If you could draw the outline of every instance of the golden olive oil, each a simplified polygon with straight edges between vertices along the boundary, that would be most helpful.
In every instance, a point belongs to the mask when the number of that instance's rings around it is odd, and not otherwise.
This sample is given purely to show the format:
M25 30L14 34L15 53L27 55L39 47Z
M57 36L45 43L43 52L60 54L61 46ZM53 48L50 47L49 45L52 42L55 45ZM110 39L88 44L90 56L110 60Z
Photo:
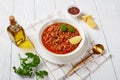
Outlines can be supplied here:
M34 46L30 40L28 39L26 39L26 40L18 45L19 47L25 50L34 50Z
M10 23L10 24L7 29L9 35L12 41L19 47L23 49L33 49L34 47L32 43L26 36L23 28L21 28L23 27L19 25L16 21L14 17L15 16L11 16L9 17Z

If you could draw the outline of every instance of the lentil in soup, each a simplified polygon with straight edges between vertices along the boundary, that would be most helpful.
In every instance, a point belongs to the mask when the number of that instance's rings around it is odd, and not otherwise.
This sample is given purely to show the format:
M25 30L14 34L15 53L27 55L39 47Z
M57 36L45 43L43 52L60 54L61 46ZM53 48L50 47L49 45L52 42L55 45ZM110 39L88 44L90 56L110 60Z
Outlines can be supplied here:
M69 39L75 36L80 36L80 34L78 30L73 26L69 24L65 23L55 23L50 25L43 31L42 36L42 42L45 48L50 51L56 54L66 54L73 51L77 48L80 43L76 44L71 44L69 41Z

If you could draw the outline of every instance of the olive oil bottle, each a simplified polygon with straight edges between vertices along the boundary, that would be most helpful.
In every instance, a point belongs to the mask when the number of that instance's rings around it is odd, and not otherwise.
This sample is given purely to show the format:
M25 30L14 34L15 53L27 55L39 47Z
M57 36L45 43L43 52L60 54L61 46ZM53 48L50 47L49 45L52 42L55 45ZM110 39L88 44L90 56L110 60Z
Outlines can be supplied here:
M7 29L9 35L12 40L12 41L16 43L16 45L18 45L24 41L25 41L26 37L25 36L24 28L23 30L22 26L19 25L16 21L14 17L15 16L11 16L9 17L10 23L10 24Z
M25 34L25 32L22 26L18 24L14 17L15 16L10 16L9 18L10 24L7 29L9 35L12 41L19 47L23 49L30 50L32 50L34 47L32 43L29 39Z

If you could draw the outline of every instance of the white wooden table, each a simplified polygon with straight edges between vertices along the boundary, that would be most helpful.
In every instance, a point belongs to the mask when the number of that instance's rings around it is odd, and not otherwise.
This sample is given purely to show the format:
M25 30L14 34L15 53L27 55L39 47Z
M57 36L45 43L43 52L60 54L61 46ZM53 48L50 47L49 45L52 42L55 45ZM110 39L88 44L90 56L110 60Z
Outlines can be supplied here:
M0 0L0 80L27 80L20 77L15 74L12 69L13 65L17 65L19 61L18 56L19 51L17 47L11 42L8 36L6 29L7 28L9 24L9 19L8 21L9 15L14 15L16 18L18 23L22 25L25 28L32 22L54 11L64 11L71 5L76 5L80 7L82 12L93 15L97 20L96 22L100 24L99 25L102 29L104 37L105 37L109 52L112 54L112 57L106 62L96 71L87 77L86 80L120 80L120 45L120 36L119 38L120 33L119 28L120 30L120 0Z

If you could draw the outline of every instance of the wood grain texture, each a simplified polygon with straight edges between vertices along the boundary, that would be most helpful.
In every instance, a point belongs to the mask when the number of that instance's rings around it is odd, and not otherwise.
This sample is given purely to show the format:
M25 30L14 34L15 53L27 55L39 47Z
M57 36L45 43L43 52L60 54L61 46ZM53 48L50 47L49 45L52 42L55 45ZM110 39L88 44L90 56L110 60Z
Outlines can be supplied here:
M52 12L56 11L55 10L55 7L54 0L35 0L35 19L37 20L42 18L45 17Z
M106 52L109 52L105 39L104 33L102 27L100 20L99 15L96 9L96 7L99 7L97 6L96 6L94 0L90 1L82 0L75 0L77 1L76 4L81 7L82 10L80 11L84 14L92 15L96 23L97 23L98 31L101 31L98 33L96 29L96 31L91 29L92 28L86 27L85 28L90 31L87 31L92 34L91 37L93 36L94 39L95 37L95 42L100 43L102 43L104 46L106 50ZM104 67L104 70L102 71L98 69L96 72L98 72L98 73L99 74L99 72L101 72L103 72L104 73L100 73L101 74L99 75L95 74L97 73L95 73L91 74L91 80L100 80L98 79L102 78L102 80L106 80L107 78L113 80L114 80L116 76L115 76L114 72L115 74L114 69L112 65L110 59L107 63L109 64L106 64L110 67ZM111 73L107 74L108 72L106 71L111 71L109 72ZM101 35L99 36L94 36L96 35ZM82 25L80 26L84 26L86 25ZM107 77L108 75L109 77L110 78ZM104 75L105 73L106 75ZM110 76L111 75L113 76Z
M13 15L15 16L16 20L18 23L19 24L25 29L25 28L29 26L27 25L34 21L34 0L14 0L14 8ZM14 79L21 80L34 80L34 76L33 78L25 78L18 76L20 75L15 74L13 70L13 66L14 66L18 67L20 63L20 61L18 55L19 54L23 55L24 56L25 56L24 53L24 51L20 50L13 42L12 44L12 50L11 65L11 73L10 80L16 80Z
M47 14L52 12L61 10L62 11L66 11L68 7L72 5L76 5L80 7L81 11L87 14L89 14L93 15L94 18L98 26L98 27L101 31L100 35L104 35L100 38L101 37L98 37L97 42L99 42L104 38L106 39L101 42L104 44L104 45L108 53L109 51L112 55L112 58L110 59L105 63L96 71L85 79L86 80L120 80L120 63L119 65L120 59L120 45L119 47L120 41L120 36L119 38L120 30L119 32L120 28L120 0L0 0L0 44L0 52L1 50L0 57L0 80L34 80L34 76L33 78L23 78L14 73L12 68L13 66L17 66L19 65L19 61L18 54L19 53L23 54L24 52L18 48L15 44L11 42L7 33L6 28L7 28L9 24L9 20L8 19L9 15L13 15L15 16L18 23L20 24L26 29L30 23L41 18L45 17ZM97 31L93 31L92 35L98 34ZM84 28L86 28L91 31L93 30L85 26ZM84 23L80 25L82 26L86 25Z
M109 49L112 54L112 59L111 59L114 69L116 77L116 79L114 80L119 80L120 78L120 64L117 63L120 61L119 55L120 57L120 48L119 50L120 46L117 44L120 44L120 38L118 37L120 33L120 31L117 30L119 30L120 22L119 23L120 19L118 13L119 15L119 13L116 8L116 6L113 0L109 0L109 4L107 1L99 0L101 1L97 0L96 3L97 7L98 5L98 10L101 20L101 24L102 22L104 32L106 37L106 39L108 43ZM104 4L105 3L107 4Z
M28 26L29 24L34 21L35 10L34 12L35 9L34 8L35 3L34 5L34 0L14 0L14 10L13 14L16 18L17 22L23 26L23 28L29 27Z
M11 0L9 3L9 0L3 0L5 1L0 0L0 29L2 29L2 32L0 36L0 45L1 43L0 48L0 80L9 80L10 78L10 74L11 76L10 72L11 58L11 40L10 42L9 37L7 33L6 29L9 24L8 18L11 13L12 15L13 9L13 0Z

